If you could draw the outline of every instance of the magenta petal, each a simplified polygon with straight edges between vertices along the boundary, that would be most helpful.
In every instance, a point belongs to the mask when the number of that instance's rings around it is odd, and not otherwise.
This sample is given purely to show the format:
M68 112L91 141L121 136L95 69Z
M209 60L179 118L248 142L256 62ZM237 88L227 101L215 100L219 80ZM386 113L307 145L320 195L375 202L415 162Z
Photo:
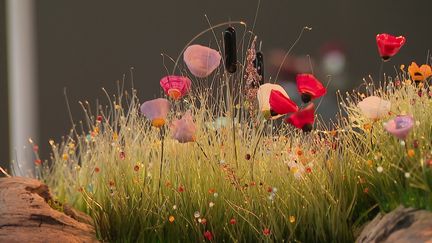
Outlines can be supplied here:
M185 51L183 55L183 59L191 73L197 77L204 78L210 75L220 64L221 59L221 55L216 50L200 45L190 45Z
M141 113L145 116L151 121L155 120L156 119L161 119L165 120L168 113L170 109L170 104L168 100L163 98L159 98L151 100L150 100L143 103L140 108Z
M193 121L192 115L191 115L190 111L187 111L180 120L174 120L171 125L170 130L171 128L172 138L177 140L181 143L193 142L195 141L195 137L196 127Z
M386 123L384 127L386 131L398 138L404 140L412 129L414 124L414 120L412 116L408 115L403 115L405 116L398 116L391 120Z

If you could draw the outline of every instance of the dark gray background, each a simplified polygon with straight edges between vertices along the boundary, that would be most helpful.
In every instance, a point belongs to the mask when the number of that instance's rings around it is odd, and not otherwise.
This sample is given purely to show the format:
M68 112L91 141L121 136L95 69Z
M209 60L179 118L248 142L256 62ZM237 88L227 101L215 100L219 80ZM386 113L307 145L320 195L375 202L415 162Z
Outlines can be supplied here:
M186 43L196 34L208 26L204 17L205 12L214 24L230 20L243 20L251 25L256 9L256 1L248 0L236 1L232 0L214 1L197 0L189 1L136 1L76 0L72 1L60 0L45 0L37 2L36 8L38 41L37 45L38 57L39 101L39 142L44 159L48 157L48 139L53 138L59 140L62 135L67 134L71 125L69 121L63 95L63 88L67 87L75 120L82 118L82 112L77 100L88 100L93 103L98 98L103 98L101 86L114 93L115 81L122 78L122 74L128 72L130 66L135 67L135 84L142 100L154 97L159 94L158 80L165 74L160 57L161 51L175 57ZM371 0L367 1L330 0L326 1L280 1L262 1L255 31L263 42L264 53L272 48L288 48L297 36L301 28L306 25L313 27L313 31L306 34L292 52L297 55L318 55L321 43L336 40L344 43L347 52L348 72L347 87L353 87L359 84L365 75L378 73L379 63L374 36L381 32L386 32L405 35L408 40L406 45L392 61L393 65L408 64L413 60L423 64L431 44L431 28L430 13L432 1ZM8 160L6 75L5 68L5 40L4 1L0 2L0 164ZM210 41L210 35L201 39L204 43ZM387 71L392 72L393 66L387 65Z

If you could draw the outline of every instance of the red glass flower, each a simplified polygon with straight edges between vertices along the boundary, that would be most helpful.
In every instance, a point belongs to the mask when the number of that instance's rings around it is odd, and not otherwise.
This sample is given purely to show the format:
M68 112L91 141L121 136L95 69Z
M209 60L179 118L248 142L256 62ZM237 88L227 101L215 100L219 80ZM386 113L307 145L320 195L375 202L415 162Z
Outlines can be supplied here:
M272 116L281 115L289 113L298 111L298 107L295 102L293 102L290 98L286 96L281 92L277 90L271 90L270 97L269 96L270 111Z
M315 108L313 103L310 103L308 106L301 110L293 114L284 121L296 127L297 128L301 129L305 132L309 132L312 130L312 126L314 122L314 114Z
M398 53L398 52L403 45L404 45L406 41L405 37L401 36L396 37L392 35L384 33L376 35L376 40L378 48L379 53L383 61L387 61L393 56Z
M179 99L185 95L190 91L191 84L191 80L188 77L171 75L170 76L166 76L164 77L160 80L160 84L166 94L170 97L175 100Z
M296 77L297 88L299 93L301 94L301 98L304 103L307 103L314 99L318 98L326 94L327 90L326 89L319 80L315 78L312 74L298 74Z

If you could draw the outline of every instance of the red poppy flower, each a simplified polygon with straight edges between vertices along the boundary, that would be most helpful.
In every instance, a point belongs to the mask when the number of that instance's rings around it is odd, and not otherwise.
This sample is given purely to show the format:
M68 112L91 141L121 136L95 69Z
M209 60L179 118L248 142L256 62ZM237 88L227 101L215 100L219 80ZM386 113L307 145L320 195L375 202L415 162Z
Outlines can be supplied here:
M327 90L326 89L319 80L315 78L312 74L298 74L296 77L297 87L298 91L301 95L301 98L304 103L307 103L314 99L318 98L326 94Z
M284 121L296 127L297 128L301 129L305 132L309 132L312 130L312 126L314 122L314 114L315 108L313 103L310 103L307 107L293 114Z
M268 228L264 228L263 230L263 234L266 236L270 235L271 234L271 230Z
M211 241L213 238L213 234L209 231L208 230L204 232L204 236L207 240Z
M386 61L396 54L397 54L401 47L404 45L406 41L405 37L401 36L396 37L389 34L383 33L384 34L379 34L376 36L376 40L378 48L379 53L384 62L385 61Z
M171 76L166 76L164 77L160 80L160 84L166 94L170 97L175 100L177 100L181 98L189 92L191 87L191 81L189 78L181 76L169 75Z
M272 116L273 116L285 114L298 111L298 107L291 99L286 96L281 92L277 90L271 90L270 97L269 96L270 110Z

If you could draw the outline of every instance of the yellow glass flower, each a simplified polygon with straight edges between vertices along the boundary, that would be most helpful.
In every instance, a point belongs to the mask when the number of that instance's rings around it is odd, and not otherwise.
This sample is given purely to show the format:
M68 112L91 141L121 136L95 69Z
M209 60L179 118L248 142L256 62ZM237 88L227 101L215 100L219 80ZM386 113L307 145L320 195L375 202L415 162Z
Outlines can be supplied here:
M419 67L415 62L412 62L410 66L408 67L408 71L413 81L418 82L422 82L424 81L431 76L432 76L432 69L430 65L424 64Z
M290 223L294 223L296 220L295 216L291 215L289 218Z

